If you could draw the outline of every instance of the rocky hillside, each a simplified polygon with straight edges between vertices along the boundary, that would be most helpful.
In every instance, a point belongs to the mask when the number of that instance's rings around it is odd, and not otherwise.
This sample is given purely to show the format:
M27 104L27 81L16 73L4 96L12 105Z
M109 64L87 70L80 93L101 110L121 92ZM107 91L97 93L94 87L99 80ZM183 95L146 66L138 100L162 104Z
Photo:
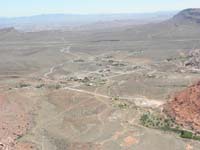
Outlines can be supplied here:
M198 49L190 51L187 57L189 57L186 59L188 60L184 62L184 65L187 67L194 69L198 69L199 71L200 67L200 49Z
M171 101L167 104L165 109L168 114L175 119L176 122L181 125L187 128L200 132L200 91L200 82L199 82L194 85L193 85L182 91L176 94Z
M194 8L192 9L186 9L182 11L176 15L174 16L172 20L177 23L196 23L200 24L200 9L198 8Z

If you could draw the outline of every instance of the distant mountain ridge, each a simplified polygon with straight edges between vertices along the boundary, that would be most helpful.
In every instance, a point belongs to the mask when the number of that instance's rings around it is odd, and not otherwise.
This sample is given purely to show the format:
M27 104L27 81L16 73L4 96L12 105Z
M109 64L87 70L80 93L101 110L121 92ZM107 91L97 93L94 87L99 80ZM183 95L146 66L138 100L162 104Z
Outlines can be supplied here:
M177 23L196 23L200 24L200 8L189 8L191 9L186 9L180 12L176 15L173 17L173 20Z
M109 22L109 25L113 20L113 24L117 21L124 21L129 22L132 24L138 24L138 22L144 22L145 20L145 23L162 21L171 18L175 13L176 15L176 11L164 12L147 13L143 13L117 14L90 14L86 15L66 14L51 14L41 15L26 17L4 18L0 18L0 28L14 27L15 28L19 30L44 30L59 29L75 27L78 27L90 24L94 24L99 22L103 22L104 23Z

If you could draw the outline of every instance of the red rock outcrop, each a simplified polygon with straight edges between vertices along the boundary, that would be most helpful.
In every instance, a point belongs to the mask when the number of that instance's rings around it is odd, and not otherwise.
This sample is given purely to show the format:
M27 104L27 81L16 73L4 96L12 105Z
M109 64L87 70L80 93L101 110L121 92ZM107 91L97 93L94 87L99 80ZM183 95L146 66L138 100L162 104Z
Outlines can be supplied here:
M183 126L194 130L198 132L200 132L200 80L199 82L195 84L180 92L176 93L172 100L167 104L165 109L168 114L175 119L175 121L179 124Z

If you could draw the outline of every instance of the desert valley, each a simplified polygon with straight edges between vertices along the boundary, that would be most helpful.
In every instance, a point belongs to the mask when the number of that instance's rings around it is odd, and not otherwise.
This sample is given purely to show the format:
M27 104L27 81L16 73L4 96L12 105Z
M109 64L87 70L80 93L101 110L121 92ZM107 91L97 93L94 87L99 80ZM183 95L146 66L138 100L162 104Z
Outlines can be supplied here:
M11 27L5 27L0 29L0 128L0 150L148 150L200 150L200 27L200 9L186 9L165 20L134 24L126 23L115 26L110 22L101 28L102 23L88 24L78 28L42 30L24 31Z

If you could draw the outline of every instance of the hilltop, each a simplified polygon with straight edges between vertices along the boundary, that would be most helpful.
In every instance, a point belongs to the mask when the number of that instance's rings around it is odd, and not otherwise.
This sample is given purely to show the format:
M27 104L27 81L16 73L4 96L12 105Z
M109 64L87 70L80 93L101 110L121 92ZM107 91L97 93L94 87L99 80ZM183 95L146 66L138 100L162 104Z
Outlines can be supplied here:
M189 9L186 9L180 12L176 15L174 16L172 20L176 23L180 24L185 23L195 23L200 24L200 8L193 8Z

